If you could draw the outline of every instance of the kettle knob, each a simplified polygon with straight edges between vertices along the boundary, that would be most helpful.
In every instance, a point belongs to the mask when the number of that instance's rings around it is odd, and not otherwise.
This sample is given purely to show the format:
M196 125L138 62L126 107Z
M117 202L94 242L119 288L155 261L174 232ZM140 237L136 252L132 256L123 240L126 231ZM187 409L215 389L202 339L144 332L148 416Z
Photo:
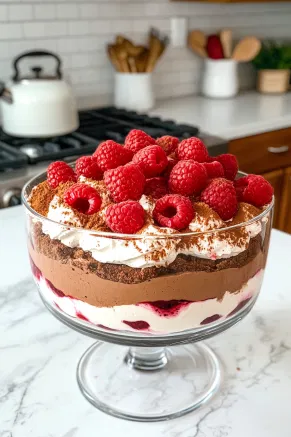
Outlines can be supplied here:
M43 68L39 66L35 66L31 68L31 71L35 74L35 78L39 78L43 69L41 69Z

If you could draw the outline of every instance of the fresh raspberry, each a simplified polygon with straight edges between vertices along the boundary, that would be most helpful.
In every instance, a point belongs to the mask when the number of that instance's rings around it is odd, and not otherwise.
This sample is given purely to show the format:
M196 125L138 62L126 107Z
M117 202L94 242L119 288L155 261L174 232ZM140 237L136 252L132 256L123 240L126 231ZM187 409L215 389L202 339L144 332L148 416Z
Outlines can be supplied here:
M139 200L143 192L145 184L145 178L141 170L138 165L132 164L127 164L127 165L118 167L115 169L107 170L104 174L104 181L108 190L109 190L111 196L115 202L121 202L127 200Z
M144 148L150 145L156 144L155 143L155 139L154 139L143 131L141 130L134 129L129 132L125 139L125 148L130 150L134 153L135 153Z
M76 176L73 169L67 164L65 162L61 161L55 161L48 166L47 171L47 181L50 187L54 189L58 187L60 183L64 183L68 181L76 181Z
M155 178L146 179L146 181L144 189L144 194L153 197L154 199L158 199L162 197L167 194L168 194L168 190L167 181L164 177L153 177Z
M176 155L179 160L189 160L191 159L198 162L207 162L208 158L208 152L205 145L204 144L199 138L195 137L191 137L182 141L179 145L176 151Z
M96 158L93 156L84 156L79 158L76 162L75 169L77 176L84 176L84 177L96 180L101 180L103 175L103 173L99 167Z
M171 192L176 193L187 196L200 194L207 182L207 174L205 169L203 165L197 162L190 160L182 160L177 163L173 169L170 174L169 181L169 187Z
M168 162L167 157L164 151L161 147L156 145L152 145L142 149L135 154L133 158L132 162L138 165L141 169L145 176L149 178L151 177L158 176L167 166Z
M125 201L120 203L111 205L107 207L106 214L106 222L109 228L114 232L128 234L134 234L140 230L143 227L145 219L145 211L139 203L135 201Z
M190 199L180 195L167 195L157 200L153 213L153 217L160 226L172 228L178 230L186 228L192 220L194 216L194 210Z
M249 203L257 207L261 207L271 202L274 191L270 183L261 176L251 174L234 181L234 185L237 193L238 200L244 202Z
M243 198L244 198L243 194L245 189L248 185L249 183L248 181L250 176L255 176L253 175L247 175L249 176L242 177L237 180L234 181L234 188L235 186L238 201L244 202L242 201L244 201Z
M163 148L163 149L167 155L169 155L174 152L177 148L179 143L179 138L167 135L156 139L156 144Z
M93 155L96 157L97 161L99 167L103 172L107 170L116 168L119 166L124 165L131 161L133 154L130 150L115 142L111 140L106 141L101 143L96 150Z
M166 168L162 174L162 176L163 176L168 179L172 170L174 167L178 162L178 160L168 157L168 163Z
M228 220L232 218L236 213L238 208L238 204L237 200L236 193L233 183L231 181L221 178L217 178L210 181L207 186L201 194L201 201L205 203L218 213L220 217L224 220Z
M223 168L224 168L225 178L230 180L234 180L236 175L238 171L238 162L236 157L232 154L223 154L216 157L216 160L222 164Z
M209 155L207 161L205 162L211 163L218 160L216 159L218 158Z
M224 171L223 167L221 163L217 161L212 161L214 162L203 163L203 165L207 173L208 178L215 178L224 177Z
M77 183L68 188L65 192L63 197L65 202L71 207L84 214L89 215L93 214L99 211L102 201L100 196L98 192L92 187L88 185L80 183Z

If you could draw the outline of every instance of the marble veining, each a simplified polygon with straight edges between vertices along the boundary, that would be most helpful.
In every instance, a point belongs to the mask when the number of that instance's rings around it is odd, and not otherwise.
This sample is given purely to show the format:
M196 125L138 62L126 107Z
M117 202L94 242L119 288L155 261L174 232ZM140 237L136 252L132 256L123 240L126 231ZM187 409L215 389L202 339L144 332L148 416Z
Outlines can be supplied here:
M291 273L290 268L291 236L273 230L268 266L262 291L257 303L251 314L242 322L227 332L212 339L209 343L219 355L225 366L225 383L219 395L206 407L185 417L168 422L154 423L134 423L113 418L98 411L87 402L79 392L75 376L77 362L84 351L94 341L72 331L53 318L43 307L30 274L26 253L23 215L20 206L0 212L0 260L1 270L0 303L0 437L87 437L93 435L104 437L120 436L159 437L275 437L279 431L280 437L290 437L291 359ZM183 396L182 390L177 389L177 396ZM182 376L187 379L187 371Z

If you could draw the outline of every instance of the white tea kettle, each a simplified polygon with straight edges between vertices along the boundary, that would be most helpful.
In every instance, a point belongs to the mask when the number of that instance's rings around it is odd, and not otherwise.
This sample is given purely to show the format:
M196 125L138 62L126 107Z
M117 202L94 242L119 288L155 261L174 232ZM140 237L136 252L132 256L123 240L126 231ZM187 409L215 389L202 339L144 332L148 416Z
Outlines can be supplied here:
M75 100L71 89L67 83L62 79L61 66L61 60L56 54L45 51L31 51L23 54L16 58L13 63L14 71L14 75L10 84L6 85L0 82L0 98L1 102L3 130L10 135L25 137L46 137L70 133L78 128L79 122ZM18 64L21 59L28 57L49 57L54 57L57 63L55 75L51 76L42 75L42 69L39 65L31 68L33 75L32 77L20 77Z

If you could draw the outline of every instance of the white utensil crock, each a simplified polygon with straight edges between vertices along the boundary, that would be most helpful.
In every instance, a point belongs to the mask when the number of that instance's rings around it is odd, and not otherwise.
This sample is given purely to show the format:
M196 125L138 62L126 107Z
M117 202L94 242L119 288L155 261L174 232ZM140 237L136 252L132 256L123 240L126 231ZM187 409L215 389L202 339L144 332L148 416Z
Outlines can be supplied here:
M121 108L138 111L146 111L150 109L154 106L154 96L152 80L152 73L115 73L115 89L114 96L115 106Z
M202 93L206 96L212 98L228 98L232 97L236 95L238 91L238 85L237 62L231 59L220 59L222 60L205 59L203 78L202 85Z

